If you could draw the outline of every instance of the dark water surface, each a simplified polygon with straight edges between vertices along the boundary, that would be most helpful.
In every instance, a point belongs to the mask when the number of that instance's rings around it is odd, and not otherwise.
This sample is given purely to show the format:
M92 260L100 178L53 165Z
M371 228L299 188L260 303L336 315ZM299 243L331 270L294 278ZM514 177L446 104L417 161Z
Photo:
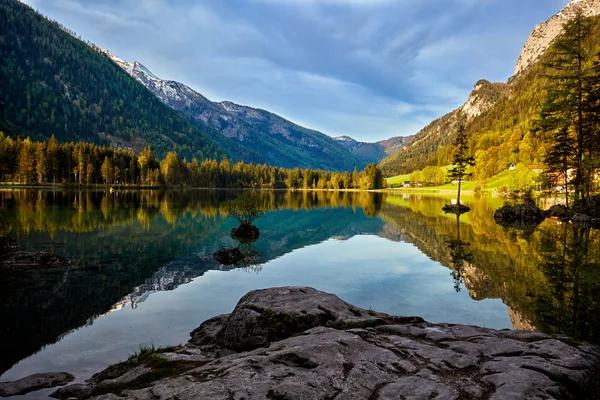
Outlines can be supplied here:
M221 248L239 245L229 235L236 222L226 216L221 203L240 194L234 191L142 192L74 192L18 190L0 192L0 235L16 238L22 250L51 252L72 260L71 267L39 268L0 266L0 380L14 380L37 372L66 371L83 380L142 347L182 344L203 320L232 310L239 298L252 289L288 285L307 285L332 293L357 306L400 315L418 315L430 321L472 324L501 329L529 329L552 333L565 333L579 339L600 343L600 232L546 220L536 228L520 229L502 227L493 222L493 213L503 200L466 198L473 210L459 219L440 210L451 198L363 193L302 192L261 192L265 215L255 222L262 234L256 242L240 247L248 256L237 265L223 266L210 256ZM48 395L46 391L25 397L32 398Z

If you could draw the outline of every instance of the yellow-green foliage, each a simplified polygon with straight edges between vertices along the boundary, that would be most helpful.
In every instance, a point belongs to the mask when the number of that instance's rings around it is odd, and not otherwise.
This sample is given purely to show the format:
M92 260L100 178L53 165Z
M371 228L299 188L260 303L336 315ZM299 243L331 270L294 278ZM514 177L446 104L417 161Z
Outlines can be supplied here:
M462 183L462 190L471 191L475 190L492 191L497 191L512 190L519 191L524 190L532 186L534 182L538 179L539 174L534 172L528 167L520 163L515 170L505 170L494 176L481 180L470 180ZM392 188L402 184L406 180L411 180L410 176L416 174L414 173L387 178L388 186ZM456 190L457 184L446 183L442 185L423 185L427 188L418 190L433 190L437 191ZM439 169L447 170L448 166L444 166ZM418 174L422 171L416 171Z
M534 134L532 131L539 117L540 105L546 97L549 81L547 77L552 71L545 64L551 60L552 50L544 54L541 60L524 73L509 80L509 90L503 90L497 87L495 93L499 93L498 100L490 109L469 121L465 126L469 140L469 146L476 162L473 179L481 181L494 176L507 169L510 164L521 164L525 167L539 166L543 167L543 160L549 143L553 138ZM456 134L454 126L466 117L459 112L455 111L435 121L427 128L443 128L447 130L437 134L431 134L415 145L410 145L382 161L381 165L385 175L405 174L416 169L421 169L426 165L446 165L453 152L452 142ZM600 50L600 17L592 17L594 22L590 43L590 51L594 54ZM492 86L489 93L494 93Z

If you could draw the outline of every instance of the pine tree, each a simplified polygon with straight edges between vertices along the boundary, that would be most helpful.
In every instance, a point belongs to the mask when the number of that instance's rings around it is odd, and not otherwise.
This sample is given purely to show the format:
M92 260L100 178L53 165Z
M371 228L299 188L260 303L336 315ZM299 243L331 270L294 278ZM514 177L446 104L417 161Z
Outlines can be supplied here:
M38 183L42 184L47 174L47 168L46 143L40 142L35 144L35 168L36 172L35 172Z
M56 184L56 176L58 172L58 159L59 145L54 135L52 135L48 142L46 153L47 155L48 171L52 178L52 182Z
M474 161L474 157L468 155L468 139L463 125L459 126L457 136L454 142L455 150L452 163L453 163L453 167L448 170L448 177L452 179L458 179L457 205L460 207L461 184L463 179L467 174L467 167L475 165Z
M109 159L108 157L105 157L101 167L101 175L104 180L105 185L106 184L110 184L112 183L113 171L112 164Z
M586 170L587 166L586 157L590 155L586 151L586 144L592 134L590 122L592 115L589 105L592 71L590 67L590 39L593 23L579 11L575 17L563 25L564 34L557 38L552 48L552 61L545 64L554 72L548 77L551 82L547 97L541 109L540 122L540 131L550 136L552 146L545 159L548 174L559 170L565 177L565 182L569 181L568 170L574 170L573 177L570 181L574 196L573 206L579 207L581 201L590 191L586 189L590 184L590 172Z

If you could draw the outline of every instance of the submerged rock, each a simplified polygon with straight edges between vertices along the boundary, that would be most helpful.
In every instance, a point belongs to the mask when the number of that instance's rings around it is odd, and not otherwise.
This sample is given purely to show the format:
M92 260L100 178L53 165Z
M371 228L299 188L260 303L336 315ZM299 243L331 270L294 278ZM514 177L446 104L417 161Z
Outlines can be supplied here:
M19 251L8 254L0 260L0 265L4 265L12 267L23 268L52 267L59 267L71 265L71 262L67 259L58 255L44 252L34 252Z
M527 331L495 330L472 326L429 323L418 317L398 317L359 308L345 302L334 295L306 287L281 287L250 292L240 300L232 313L209 319L191 334L191 342L175 351L186 356L193 355L194 364L181 371L161 375L155 370L137 375L135 387L115 387L96 380L88 383L87 392L103 396L95 399L195 399L199 398L222 399L376 399L415 398L461 399L465 398L510 399L542 398L547 399L593 399L600 391L600 347L582 343L577 343L563 336L553 336ZM76 393L68 387L60 390L72 396ZM127 376L127 368L112 368ZM167 359L178 360L172 353ZM111 382L118 378L112 373ZM142 371L137 363L136 371Z
M8 382L0 382L0 397L6 397L26 394L27 393L42 389L65 385L74 380L74 376L68 373L62 372L53 372L49 373L40 373L31 375L16 381Z
M18 245L15 239L3 237L0 237L0 256L10 253L17 250L18 246Z
M520 204L513 206L506 205L495 211L494 218L497 222L513 222L517 221L526 222L542 222L545 218L543 213L535 204L527 202L529 203Z
M71 262L67 259L58 255L39 251L19 251L19 246L15 239L3 237L0 237L0 266L4 266L19 269L23 268L54 267L61 267L71 265Z
M224 265L231 265L235 264L245 258L245 256L236 246L235 248L223 248L214 253L212 256L215 260Z

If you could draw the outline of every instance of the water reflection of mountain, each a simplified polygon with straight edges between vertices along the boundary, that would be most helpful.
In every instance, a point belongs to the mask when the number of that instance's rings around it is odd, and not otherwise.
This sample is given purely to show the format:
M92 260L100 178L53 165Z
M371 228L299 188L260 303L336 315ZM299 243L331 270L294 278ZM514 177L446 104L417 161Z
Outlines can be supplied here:
M461 237L468 244L473 261L461 263L461 272L464 284L473 299L499 298L509 306L510 314L515 329L535 329L550 333L564 333L579 339L600 342L600 240L600 232L596 230L579 230L568 224L559 224L550 220L545 221L533 232L525 232L496 225L492 217L495 206L487 202L474 201L470 204L472 211L461 217ZM403 237L420 249L424 254L450 268L454 268L451 251L446 240L456 237L456 221L454 216L444 215L440 210L444 203L442 198L428 198L403 200L389 197L379 216L387 223L381 236L390 238Z
M337 208L339 209L314 209L310 211L304 210L295 211L285 210L267 213L258 223L262 228L261 238L253 245L261 253L257 263L262 264L300 248L320 243L331 238L342 240L350 238L358 234L375 234L381 230L383 225L381 220L366 217L360 210L357 214L351 209ZM134 307L146 300L151 293L168 290L174 290L179 286L190 282L195 278L202 275L209 270L229 270L236 266L222 266L210 256L215 250L211 244L202 241L197 243L192 254L185 254L183 258L172 261L159 269L141 285L134 288L132 292L120 300L117 304L130 304Z
M220 213L219 204L232 192L214 191L177 196L167 193L126 193L119 196L90 192L21 192L14 193L0 192L0 202L9 213L6 223L24 250L41 250L59 254L72 260L75 265L64 268L48 268L28 270L0 269L0 314L6 323L0 329L0 371L5 371L19 360L60 339L65 333L92 323L99 315L143 302L151 293L162 290L172 290L211 269L223 269L210 256L215 250L233 243L229 233L234 224ZM333 236L350 237L358 233L374 233L381 229L382 221L365 216L365 212L374 215L382 201L373 201L371 195L344 193L339 194L271 192L263 195L264 208L270 211L259 221L262 236L256 245L262 255L259 261L263 263L299 248L322 242Z
M229 234L234 222L225 218L219 204L237 194L229 191L192 192L188 193L126 192L112 194L97 192L0 192L0 202L3 212L3 230L16 236L24 250L41 250L59 254L75 262L70 267L21 270L0 267L0 316L6 323L0 324L0 371L6 370L19 360L58 340L67 332L92 323L97 316L124 307L141 304L156 291L173 290L212 269L226 269L209 256L218 249L235 245ZM262 264L294 250L333 238L344 240L358 234L376 234L389 240L410 242L431 258L459 272L463 284L473 299L500 298L508 305L514 328L566 333L577 338L599 342L600 294L600 239L597 231L582 232L547 221L529 234L497 226L491 216L497 204L481 201L470 202L472 211L460 218L461 240L468 244L472 259L458 263L447 243L457 235L456 219L441 212L445 199L429 197L399 197L358 193L308 192L267 192L262 194L263 207L268 213L257 222L261 230L261 237L254 245L260 255L257 263Z

